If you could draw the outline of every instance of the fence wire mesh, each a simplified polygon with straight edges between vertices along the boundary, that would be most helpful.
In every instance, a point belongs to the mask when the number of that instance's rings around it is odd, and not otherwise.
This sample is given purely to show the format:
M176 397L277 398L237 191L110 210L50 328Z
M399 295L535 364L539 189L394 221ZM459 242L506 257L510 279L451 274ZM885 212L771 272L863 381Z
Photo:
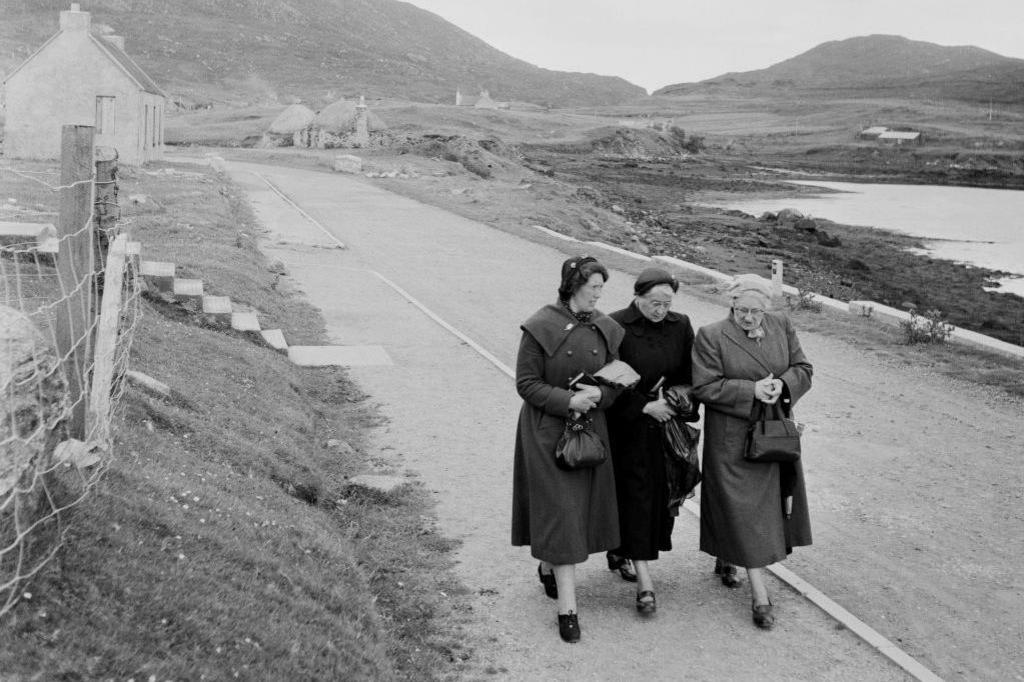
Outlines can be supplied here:
M0 241L0 618L11 610L24 593L26 583L52 559L61 546L68 528L69 510L89 496L110 463L112 450L108 441L112 419L122 396L130 348L140 317L140 291L136 260L115 249L108 260L96 245L113 242L118 228L115 220L94 221L96 208L91 201L88 219L73 233L59 236L50 229L23 236L8 232ZM0 166L0 178L7 192L24 190L30 202L41 190L50 197L37 204L36 216L45 214L62 189L58 169L36 170ZM102 303L115 300L120 292L119 306L106 314L116 316L115 342L96 344ZM103 410L89 409L90 392L98 365L109 375L109 400L102 400ZM91 256L88 267L75 267L70 257L59 266L57 262L85 239ZM68 424L84 417L84 435L73 439ZM104 292L104 283L120 279L119 292ZM117 268L121 277L112 277L108 267ZM61 352L60 336L64 338L69 349ZM97 347L109 349L97 358ZM109 213L109 207L100 207L100 213ZM15 196L6 200L17 205Z

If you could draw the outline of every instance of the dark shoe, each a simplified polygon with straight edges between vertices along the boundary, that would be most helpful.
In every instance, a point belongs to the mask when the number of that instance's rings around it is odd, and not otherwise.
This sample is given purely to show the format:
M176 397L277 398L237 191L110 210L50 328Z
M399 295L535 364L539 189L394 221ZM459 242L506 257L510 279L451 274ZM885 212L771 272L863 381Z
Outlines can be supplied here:
M558 614L559 633L562 640L568 643L575 643L579 641L581 636L581 631L576 613L571 611L567 614Z
M759 605L752 603L752 620L757 627L768 630L772 629L775 623L774 606L769 598L769 603L765 605Z
M557 584L553 572L545 574L542 569L542 564L538 564L538 576L540 581L544 588L545 593L550 599L558 599L558 593Z
M737 567L733 565L725 563L717 558L714 570L715 574L720 576L722 584L730 588L735 588L740 586L742 582L738 575Z
M609 552L607 555L608 568L612 571L617 571L622 579L629 582L637 582L637 577L631 560L625 557L619 556Z
M655 594L652 590L645 590L638 593L636 599L636 609L643 615L650 615L655 613L657 609Z

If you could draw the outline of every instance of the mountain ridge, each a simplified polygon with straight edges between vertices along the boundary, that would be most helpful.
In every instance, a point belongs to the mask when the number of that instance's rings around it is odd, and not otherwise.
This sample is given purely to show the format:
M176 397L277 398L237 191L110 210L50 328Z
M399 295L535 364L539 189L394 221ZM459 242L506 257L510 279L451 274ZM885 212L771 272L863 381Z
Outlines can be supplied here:
M653 93L656 97L725 90L761 96L771 91L838 96L902 96L971 101L1024 102L1024 60L1007 57L975 46L944 46L894 35L875 34L822 43L802 53L763 69L727 73L695 83L680 83L666 86Z
M555 106L597 105L623 102L647 95L645 90L618 77L547 70L507 55L435 14L398 0L180 0L172 5L158 0L98 0L80 3L98 28L108 27L126 39L126 51L172 95L181 99L262 103L302 100L322 103L343 96L367 96L433 102L453 102L456 89L471 95L487 88L496 100L515 100ZM7 74L58 29L58 13L68 5L62 0L0 0L0 70Z

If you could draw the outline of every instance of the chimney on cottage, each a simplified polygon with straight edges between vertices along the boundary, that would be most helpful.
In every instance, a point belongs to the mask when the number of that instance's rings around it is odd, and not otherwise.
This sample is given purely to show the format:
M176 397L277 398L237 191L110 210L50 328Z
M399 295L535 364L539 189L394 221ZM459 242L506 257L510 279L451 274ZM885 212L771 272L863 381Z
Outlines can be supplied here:
M123 36L110 34L103 36L104 40L110 43L122 51L125 51L125 40Z
M60 27L61 31L76 32L88 32L90 28L90 13L81 11L79 3L72 3L69 10L60 12Z
M365 97L361 95L359 104L355 106L356 111L354 125L354 130L351 138L353 146L364 147L368 145L370 140L369 136L367 107L365 103Z

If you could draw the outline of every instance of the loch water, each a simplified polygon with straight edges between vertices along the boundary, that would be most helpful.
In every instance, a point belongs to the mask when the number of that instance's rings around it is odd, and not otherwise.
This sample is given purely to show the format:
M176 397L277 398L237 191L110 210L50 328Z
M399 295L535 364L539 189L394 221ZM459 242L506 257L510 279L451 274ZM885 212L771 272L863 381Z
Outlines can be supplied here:
M790 207L804 214L840 223L880 228L921 238L930 256L1007 272L1019 276L1002 279L998 291L1024 296L1024 191L927 185L912 185L793 181L797 184L826 188L832 192L814 195L795 195L789 198L743 200L714 205L723 208L736 209L755 215Z

